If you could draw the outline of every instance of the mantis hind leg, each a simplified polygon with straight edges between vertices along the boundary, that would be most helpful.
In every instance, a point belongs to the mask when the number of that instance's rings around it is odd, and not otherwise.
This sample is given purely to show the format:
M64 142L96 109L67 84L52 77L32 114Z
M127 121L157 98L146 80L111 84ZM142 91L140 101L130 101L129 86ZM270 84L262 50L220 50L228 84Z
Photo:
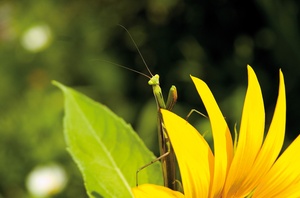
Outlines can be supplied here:
M162 138L163 138L161 146L162 150L161 155L147 164L139 168L136 172L136 184L138 187L138 176L139 172L149 166L158 161L161 161L163 172L164 186L165 186L171 189L176 190L176 170L175 155L170 141L167 133L162 122L161 127L162 131L163 130L161 139Z
M151 161L147 164L146 164L138 169L136 172L136 186L138 186L138 176L139 172L151 165L156 162L159 161L164 158L170 154L170 151L167 152L162 155Z

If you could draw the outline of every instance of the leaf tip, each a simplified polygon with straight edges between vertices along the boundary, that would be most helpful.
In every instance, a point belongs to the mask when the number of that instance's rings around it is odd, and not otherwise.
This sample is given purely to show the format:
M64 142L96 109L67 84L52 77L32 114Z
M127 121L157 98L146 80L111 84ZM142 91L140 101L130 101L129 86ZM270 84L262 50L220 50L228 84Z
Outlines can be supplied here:
M56 80L52 80L51 83L55 86L56 86L58 87L62 84L57 81Z
M59 82L55 80L52 80L51 83L55 86L62 90L62 92L65 88L65 86Z

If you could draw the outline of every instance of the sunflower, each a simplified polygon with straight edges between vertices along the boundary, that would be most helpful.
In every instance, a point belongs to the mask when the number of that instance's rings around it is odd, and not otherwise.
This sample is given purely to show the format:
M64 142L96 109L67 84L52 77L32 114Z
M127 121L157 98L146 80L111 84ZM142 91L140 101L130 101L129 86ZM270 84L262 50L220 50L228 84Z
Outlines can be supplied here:
M169 189L165 187L148 184L141 185L132 189L133 193L135 197L190 197L188 198L220 197L224 198L229 197L300 197L300 135L295 139L283 153L279 156L284 142L286 115L286 101L284 79L282 72L279 72L279 91L276 105L272 120L268 132L264 138L265 124L265 113L263 100L261 90L256 76L252 68L248 65L248 86L244 103L241 121L240 125L239 136L233 141L227 124L208 86L201 80L192 76L191 77L202 100L207 111L211 126L213 137L214 153L211 149L209 145L200 133L184 119L169 111L165 110L161 110L163 117L165 127L167 131L176 155L181 174L184 194Z

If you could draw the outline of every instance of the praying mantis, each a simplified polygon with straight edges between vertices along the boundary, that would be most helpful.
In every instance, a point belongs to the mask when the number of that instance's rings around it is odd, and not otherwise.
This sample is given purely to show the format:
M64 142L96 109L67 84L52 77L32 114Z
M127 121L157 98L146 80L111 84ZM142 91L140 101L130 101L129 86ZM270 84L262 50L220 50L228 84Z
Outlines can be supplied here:
M120 25L118 26L122 27L128 34L139 54L143 62L151 77L145 74L129 68L128 69L132 71L140 74L148 78L149 78L148 85L152 86L153 94L155 98L157 109L157 114L158 137L160 152L160 156L147 164L139 168L136 172L136 184L138 187L138 175L140 171L152 164L160 160L161 162L163 175L164 185L165 186L171 189L176 190L176 165L175 154L169 138L167 130L164 126L162 117L160 109L166 109L171 111L173 108L177 100L177 92L176 88L173 84L169 91L168 97L166 102L165 102L159 82L159 75L157 74L153 75L150 70L145 61L137 45L128 30L124 26ZM121 67L125 68L127 67L122 66Z

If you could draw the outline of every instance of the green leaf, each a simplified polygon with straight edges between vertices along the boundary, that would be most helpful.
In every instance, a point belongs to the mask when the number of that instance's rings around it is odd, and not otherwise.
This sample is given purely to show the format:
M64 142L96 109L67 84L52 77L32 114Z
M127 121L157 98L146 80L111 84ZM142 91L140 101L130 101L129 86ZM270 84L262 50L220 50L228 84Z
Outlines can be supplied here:
M133 130L131 126L126 123L106 107L79 93L57 82L52 82L63 91L65 98L65 107L64 130L65 137L68 149L83 175L88 195L92 197L133 197L130 189L136 185L136 171L142 166L148 163L152 160L156 158L153 153L149 151L141 140ZM162 175L160 163L154 163L154 164L142 170L139 174L139 184L146 183L150 183L162 185Z

